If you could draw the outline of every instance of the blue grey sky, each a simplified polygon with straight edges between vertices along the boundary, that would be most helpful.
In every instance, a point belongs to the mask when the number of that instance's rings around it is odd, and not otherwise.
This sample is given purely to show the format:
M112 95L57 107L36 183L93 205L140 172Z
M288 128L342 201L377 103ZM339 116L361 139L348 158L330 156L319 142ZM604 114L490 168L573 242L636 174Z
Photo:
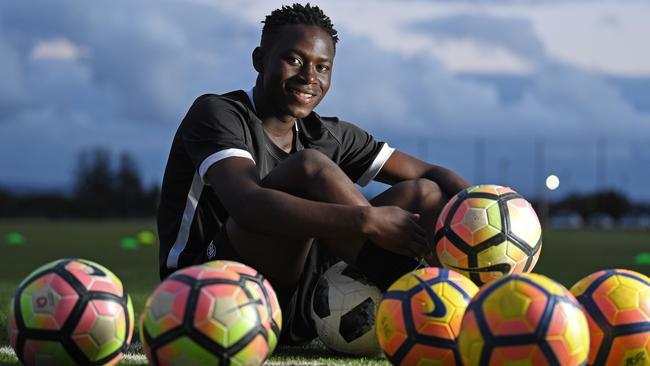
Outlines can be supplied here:
M526 195L544 193L553 199L574 191L615 188L636 199L650 200L650 191L644 187L650 178L650 52L650 3L641 1L314 1L330 15L340 35L331 91L317 111L357 123L377 137L406 152L455 169L474 182L508 185ZM249 88L256 77L250 61L251 50L258 44L263 16L283 4L277 1L24 1L0 1L0 186L60 188L70 184L79 150L101 145L116 153L127 152L135 157L147 183L160 183L174 132L194 98L202 94ZM559 190L546 193L543 179L551 173L561 177Z

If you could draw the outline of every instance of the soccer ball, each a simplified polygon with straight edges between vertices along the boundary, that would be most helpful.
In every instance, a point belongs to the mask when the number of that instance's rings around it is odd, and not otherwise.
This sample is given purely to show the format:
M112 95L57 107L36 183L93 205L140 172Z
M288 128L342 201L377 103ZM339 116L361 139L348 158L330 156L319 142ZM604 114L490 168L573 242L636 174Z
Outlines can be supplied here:
M440 262L444 267L456 270L469 277L479 286L508 274L530 272L537 262L542 244L541 227L537 216L530 203L510 188L494 185L480 185L467 188L456 195L446 204L436 224L434 239L435 250Z
M224 270L229 270L239 273L242 279L246 282L246 286L252 291L256 291L256 297L262 301L262 304L267 310L259 313L267 329L269 350L269 355L273 352L279 340L282 324L282 318L280 306L275 292L270 283L261 274L251 267L235 261L219 260L205 263L208 266Z
M10 343L21 362L26 365L46 364L61 365L93 364L100 365L117 363L129 345L133 331L133 309L130 297L125 291L121 282L111 271L96 263L81 259L62 259L44 265L32 272L19 286L10 305L9 318L9 329Z
M463 315L471 299L478 291L478 287L470 280L457 272L441 268L426 267L404 275L388 288L379 305L376 321L377 336L381 347L392 364L405 366L429 364L442 365L460 365L460 358L457 347L457 340Z
M586 363L589 350L589 332L587 322L580 305L570 292L560 284L542 275L530 273L507 276L484 286L469 304L462 323L459 339L459 348L465 366L482 365L504 365L517 364L540 365L560 365L565 366L582 365Z
M257 277L257 273L252 269L241 267L236 271L219 267L235 267L226 263L218 264L213 263L187 267L172 274L156 288L145 304L145 308L140 318L141 339L146 356L153 365L203 365L207 364L234 365L262 365L273 347L268 341L277 337L269 335L270 324L272 317L267 306L275 297L264 298L264 294L259 288L257 280L251 280L250 276ZM267 284L260 276L261 283ZM272 291L270 284L266 290Z
M570 290L583 306L587 317L591 338L591 346L589 356L589 364L602 365L650 365L650 280L647 276L633 271L620 269L598 271L578 281Z
M376 307L381 298L381 292L375 285L371 283L355 268L341 261L329 268L321 277L314 288L311 313L318 336L325 345L338 352L355 355L375 356L381 352L374 331Z

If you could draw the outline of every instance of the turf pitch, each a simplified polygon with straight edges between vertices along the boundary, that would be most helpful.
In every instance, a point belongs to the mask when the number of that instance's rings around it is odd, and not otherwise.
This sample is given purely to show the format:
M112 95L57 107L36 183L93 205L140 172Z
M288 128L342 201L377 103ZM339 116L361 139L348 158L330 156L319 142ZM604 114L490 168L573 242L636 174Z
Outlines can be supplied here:
M8 305L15 289L22 279L39 266L58 258L83 258L98 262L110 269L121 279L132 297L137 320L147 297L158 282L157 244L145 244L137 238L143 232L154 232L155 224L150 221L21 221L0 221L0 365L18 365L17 360L8 346L7 325ZM535 272L547 275L568 287L587 274L606 268L626 268L650 275L650 264L634 262L640 253L650 253L650 231L594 230L563 231L544 230L542 251ZM334 355L317 342L304 347L280 348L266 364L273 365L327 365L332 364L361 365L389 365L387 361L380 359L351 358ZM141 353L130 353L120 364L127 365L147 365Z

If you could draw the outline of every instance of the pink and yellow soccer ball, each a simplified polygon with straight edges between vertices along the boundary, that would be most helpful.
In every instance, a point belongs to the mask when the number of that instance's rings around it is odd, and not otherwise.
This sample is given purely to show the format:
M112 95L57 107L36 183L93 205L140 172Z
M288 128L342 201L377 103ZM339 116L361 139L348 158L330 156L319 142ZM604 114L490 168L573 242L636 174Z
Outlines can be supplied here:
M613 365L632 366L650 365L650 278L640 273L622 269L611 269L596 272L580 280L570 290L582 305L587 316L591 340L591 344L589 356L589 364L598 365Z
M435 251L442 266L458 271L472 279L479 286L509 274L529 272L533 269L538 259L542 245L541 226L535 211L529 202L509 187L494 185L479 185L465 189L453 197L442 210L435 227L434 244Z
M268 336L269 354L273 352L279 340L282 324L282 314L277 296L270 283L261 274L251 267L235 261L218 260L205 263L205 265L219 269L237 272L245 283L248 288L256 294L255 297L261 301L263 306L267 311L260 311L261 320L266 328Z
M454 271L441 268L428 267L406 274L392 284L384 294L377 311L376 320L376 331L379 343L389 361L394 365L407 366L414 365L460 365L460 357L457 346L457 339L464 312L471 299L478 291L478 287L466 277Z
M134 319L132 303L119 278L106 268L96 263L81 259L62 259L44 265L32 272L19 286L10 305L9 318L9 329L10 343L21 362L26 365L76 365L81 364L112 365L118 362L130 343L133 331Z
M254 366L262 365L275 347L281 327L281 316L279 304L271 286L257 271L240 263L217 261L185 268L172 274L158 286L147 300L140 319L141 339L146 356L152 365L211 365L222 364Z
M579 303L567 289L558 283L542 275L530 273L505 276L484 286L470 303L464 316L459 337L459 348L465 366L488 365L492 366L511 365L553 365L572 366L585 364L589 351L589 331L586 318Z

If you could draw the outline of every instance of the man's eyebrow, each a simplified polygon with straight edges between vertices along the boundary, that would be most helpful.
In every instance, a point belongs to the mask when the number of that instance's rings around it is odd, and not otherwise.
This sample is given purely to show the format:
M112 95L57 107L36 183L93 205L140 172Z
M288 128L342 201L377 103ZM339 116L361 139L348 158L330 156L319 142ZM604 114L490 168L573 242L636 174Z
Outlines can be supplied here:
M284 52L285 56L286 54L290 54L292 53L298 55L303 58L305 57L305 54L296 49L288 49ZM331 63L333 62L333 58L324 57L320 57L316 60L319 62L327 62Z

